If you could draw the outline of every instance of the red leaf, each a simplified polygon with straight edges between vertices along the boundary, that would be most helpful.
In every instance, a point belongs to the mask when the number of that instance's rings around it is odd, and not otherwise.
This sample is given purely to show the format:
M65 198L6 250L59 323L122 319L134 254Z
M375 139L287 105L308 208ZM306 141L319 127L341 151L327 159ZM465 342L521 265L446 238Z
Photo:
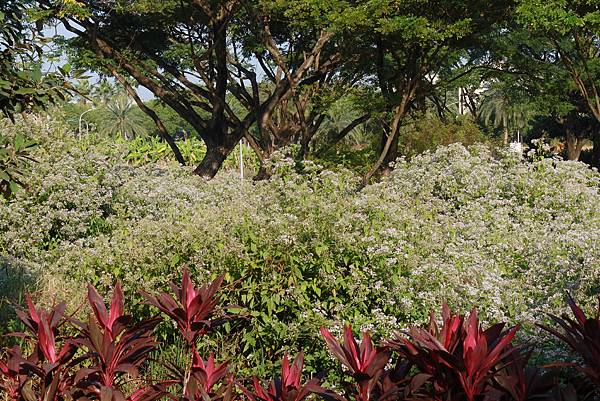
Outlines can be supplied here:
M38 324L39 324L40 319L38 315L37 311L32 301L30 294L26 294L25 296L27 305L28 307L29 315L34 322Z
M568 304L580 325L584 325L586 320L587 320L585 315L575 302L571 295L569 293L568 298Z
M98 322L101 325L103 329L109 328L109 318L107 310L104 301L97 291L92 285L88 285L88 300L91 307Z
M338 360L347 367L351 369L351 364L347 359L345 354L341 346L335 337L325 328L321 327L320 331L324 338L329 349Z
M108 321L108 327L111 332L113 331L115 322L124 314L124 298L122 289L120 283L117 283L116 287L115 287L111 301L110 310Z
M52 364L56 363L57 359L56 354L54 333L49 326L47 317L44 312L41 312L39 316L38 335L39 346L45 358Z
M358 350L358 346L353 336L351 324L344 327L343 335L344 341L342 349L347 359L350 363L350 368L355 372L360 372L361 363Z

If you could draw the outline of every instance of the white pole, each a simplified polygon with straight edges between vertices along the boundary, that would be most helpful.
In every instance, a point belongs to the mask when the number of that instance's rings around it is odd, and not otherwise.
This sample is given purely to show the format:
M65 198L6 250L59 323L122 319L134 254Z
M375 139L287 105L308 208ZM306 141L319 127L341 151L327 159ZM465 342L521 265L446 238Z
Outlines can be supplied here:
M243 150L243 139L242 139L239 144L240 154L240 175L242 182L244 178L244 169Z

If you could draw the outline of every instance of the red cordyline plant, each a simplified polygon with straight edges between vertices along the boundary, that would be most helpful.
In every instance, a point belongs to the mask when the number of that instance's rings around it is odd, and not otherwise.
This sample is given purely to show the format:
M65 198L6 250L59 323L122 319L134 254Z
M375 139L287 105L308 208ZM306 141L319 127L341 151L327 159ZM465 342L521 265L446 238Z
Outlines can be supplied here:
M267 389L263 388L257 376L252 378L253 386L252 391L241 385L238 386L250 401L302 401L310 395L315 394L334 396L334 393L326 390L319 385L319 378L314 378L303 384L301 383L302 373L304 362L303 354L299 353L291 365L290 364L286 353L282 361L281 377L272 380Z
M154 306L167 315L176 322L184 339L189 345L193 345L197 339L216 324L211 319L218 300L215 296L221 285L224 277L220 276L215 280L209 284L195 289L190 277L187 267L183 273L181 288L171 282L171 288L175 295L174 297L166 293L160 293L157 297L143 292L147 303Z
M27 339L33 342L38 359L53 364L70 359L75 348L70 340L65 341L61 349L57 351L57 346L56 339L59 333L59 328L68 321L64 317L66 305L63 301L48 311L35 307L29 294L26 295L27 310L17 309L17 315L28 330L26 333L17 333L16 335Z
M216 364L213 354L206 361L201 357L194 347L192 350L192 362L191 367L187 367L183 369L171 363L167 362L164 367L169 370L169 379L164 382L182 389L180 397L171 396L174 398L179 398L183 401L230 401L233 397L233 393L234 381L232 376L228 374L228 363Z
M452 315L448 306L444 305L442 314L443 324L440 330L435 320L435 316L431 314L429 329L411 328L407 337L401 335L389 343L390 347L414 364L421 372L429 376L428 380L432 385L431 397L436 399L453 400L465 399L469 401L474 401L487 392L493 384L493 379L499 370L506 368L506 359L517 350L510 344L519 327L516 326L504 331L504 323L497 324L484 331L480 326L475 308L467 320L462 315Z
M21 369L20 368L21 364L25 362L23 358L19 347L16 346L6 352L5 360L0 360L0 390L8 400L17 400L20 394L20 390L28 378L20 373Z
M192 376L197 383L198 388L202 394L210 394L214 391L214 387L224 379L226 378L228 370L228 363L215 364L214 356L211 354L205 362L196 350L194 350L193 355L192 372Z
M509 354L503 362L505 367L496 371L493 377L493 382L498 385L489 387L485 398L489 400L512 401L543 400L549 400L553 398L551 394L556 387L557 376L551 372L547 372L543 373L538 367L527 366L532 353L531 349L524 352L517 350ZM554 397L555 401L557 401L561 398Z
M196 288L191 279L187 267L183 273L181 288L172 282L170 286L175 296L162 292L157 297L143 292L147 303L157 308L175 321L184 340L187 344L190 357L187 365L182 371L174 366L167 366L171 372L171 379L167 382L172 386L181 387L180 396L185 400L215 399L231 397L232 383L218 386L218 390L212 390L214 385L225 377L226 371L226 365L215 366L213 357L209 357L206 365L196 350L196 341L209 330L213 328L223 320L214 318L215 308L219 300L216 295L225 277L220 276L209 284Z
M545 325L539 325L544 329L564 342L581 357L583 364L579 364L574 362L564 363L556 363L551 366L567 366L575 368L587 376L593 383L596 388L600 390L600 295L598 298L598 307L595 316L587 317L580 307L576 303L570 294L568 300L568 304L573 314L573 319L566 315L559 317L554 315L550 315L551 319L559 326L561 330L556 329Z
M92 286L88 291L88 301L93 311L86 324L64 317L65 303L58 304L48 311L36 308L28 294L26 298L28 308L16 312L27 329L27 333L16 333L28 341L33 352L25 358L17 346L9 351L6 361L0 362L0 387L11 401L27 401L98 400L103 401L153 401L165 395L166 385L158 384L140 387L127 398L119 385L120 379L134 377L150 351L154 349L155 344L151 333L158 320L150 319L129 328L130 317L123 314L123 294L118 284L113 294L110 312L106 308L104 301ZM61 338L59 329L67 323L73 323L81 330L76 334Z
M25 339L33 351L28 357L24 357L18 347L13 348L5 365L10 366L7 377L11 377L11 390L12 400L22 400L31 401L44 400L53 401L69 394L72 384L70 366L79 362L74 358L76 347L71 338L60 339L59 329L67 322L65 315L65 303L60 303L47 311L41 308L35 308L30 296L26 295L27 310L17 310L17 315L26 327L27 332L14 334ZM18 377L13 376L18 370Z
M121 389L122 381L138 377L140 367L156 347L156 343L152 333L156 325L160 322L159 318L145 320L135 325L129 326L131 316L125 315L123 294L120 284L117 284L113 292L109 310L107 310L104 301L93 286L88 286L88 301L94 313L89 315L87 324L77 322L81 330L81 334L73 341L79 346L89 352L85 355L90 365L80 369L75 375L74 383L77 388L76 395L97 396L101 399L105 398L116 401L126 399ZM165 393L166 383L142 387L127 399L131 401L141 400L149 401L162 397Z
M346 393L342 400L351 398L357 401L365 401L374 400L381 401L399 398L402 394L405 398L411 392L418 388L420 377L412 378L408 376L412 364L405 361L398 359L392 369L385 368L390 360L391 352L387 347L374 347L369 333L365 331L360 346L353 335L351 325L345 325L343 333L343 341L338 341L326 328L321 328L321 332L331 353L348 369L348 373L354 381L346 384Z

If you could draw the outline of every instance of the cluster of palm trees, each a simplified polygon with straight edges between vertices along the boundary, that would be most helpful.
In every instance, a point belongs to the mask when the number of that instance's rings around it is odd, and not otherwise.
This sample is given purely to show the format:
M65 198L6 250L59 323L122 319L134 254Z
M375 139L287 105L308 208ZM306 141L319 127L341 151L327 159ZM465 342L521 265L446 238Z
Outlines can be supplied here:
M85 113L95 110L102 114L103 125L97 128L99 133L113 137L121 137L126 140L130 140L142 133L144 129L141 124L142 116L137 112L137 107L131 98L125 93L121 91L107 80L103 79L92 86L87 79L80 81L77 89L80 94L79 99L84 105L89 105L89 108L80 115L80 122Z

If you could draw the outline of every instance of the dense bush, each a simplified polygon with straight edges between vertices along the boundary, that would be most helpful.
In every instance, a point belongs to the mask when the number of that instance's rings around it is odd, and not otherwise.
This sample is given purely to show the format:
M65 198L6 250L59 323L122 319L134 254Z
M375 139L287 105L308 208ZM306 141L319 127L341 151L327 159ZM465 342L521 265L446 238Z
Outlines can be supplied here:
M480 127L470 118L466 116L460 116L453 120L443 121L436 115L423 114L419 114L411 118L404 130L405 132L400 138L400 153L410 158L425 151L435 149L441 146L446 146L455 143L460 143L465 146L469 146L479 142L485 142L486 138Z
M115 285L109 307L93 286L88 286L87 306L91 310L86 321L66 317L64 301L48 309L36 307L30 296L26 296L27 308L16 310L25 332L15 334L23 339L22 345L4 350L0 365L0 388L3 398L10 401L92 401L152 401L162 399L189 401L302 401L314 393L326 400L351 401L383 401L392 400L487 401L566 400L586 399L586 394L569 382L565 391L555 375L527 365L531 351L513 341L519 326L506 329L503 322L484 329L474 308L468 317L452 314L447 305L443 307L441 326L432 313L428 329L415 326L376 347L367 330L360 339L355 338L351 326L345 325L341 342L324 326L321 331L329 351L344 368L344 378L339 388L328 389L320 384L327 371L323 371L308 381L302 382L304 359L301 351L291 364L286 352L281 363L281 374L264 387L259 377L253 375L250 389L244 385L246 381L229 370L228 363L211 354L205 361L198 349L198 344L219 325L239 317L220 314L216 308L223 277L197 288L185 268L180 286L171 282L171 293L143 294L147 303L155 307L174 322L182 343L183 360L163 362L164 377L152 376L148 368L149 357L158 345L153 332L162 316L135 322L125 311L125 299L120 284ZM591 394L598 390L600 335L600 316L588 317L571 299L570 304L575 319L552 316L562 329L545 328L571 346L583 359L583 364L571 363L557 365L576 365L595 387Z
M215 278L224 274L225 304L236 306L235 313L245 318L225 323L202 345L204 350L216 348L243 373L271 373L286 349L293 353L303 349L309 373L333 364L316 337L320 326L327 326L337 336L346 322L379 338L411 324L427 322L429 310L438 310L444 302L461 311L478 304L484 321L506 321L524 325L523 335L530 335L544 312L561 313L566 288L588 306L599 290L600 246L600 175L583 164L546 159L530 164L511 154L494 155L486 147L452 145L399 162L389 178L358 192L358 180L351 172L325 170L310 162L299 163L277 154L273 159L274 179L264 182L241 181L237 175L226 171L208 183L176 164L132 166L122 161L128 150L122 145L85 138L81 143L68 138L53 122L30 120L8 130L35 130L40 145L28 174L30 190L18 192L14 201L0 205L0 251L39 279L37 291L41 300L67 299L69 310L77 310L86 281L105 291L119 279L127 296L141 302L138 290L162 290L188 266L194 276ZM157 329L166 353L174 337L174 327L164 322ZM134 316L151 316L151 308L135 303Z

